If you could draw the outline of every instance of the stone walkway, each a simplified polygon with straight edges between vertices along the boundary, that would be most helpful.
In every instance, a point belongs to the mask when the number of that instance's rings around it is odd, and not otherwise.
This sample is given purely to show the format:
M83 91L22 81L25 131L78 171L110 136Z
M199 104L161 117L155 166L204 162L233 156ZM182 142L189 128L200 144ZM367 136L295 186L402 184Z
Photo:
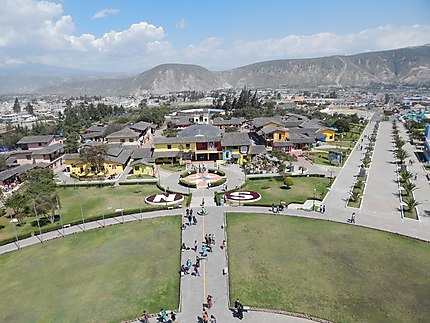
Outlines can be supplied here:
M204 198L208 214L203 216L197 215L198 223L187 227L183 232L182 239L186 246L191 248L197 239L199 248L195 251L190 249L182 252L181 263L185 264L188 258L194 263L201 249L205 234L216 234L216 243L206 259L202 260L199 270L200 276L185 275L181 278L180 305L178 316L178 322L199 322L208 293L213 296L214 304L212 308L208 310L209 315L214 314L218 322L237 322L229 308L229 301L235 299L235 295L229 296L228 274L224 270L227 266L227 252L219 247L225 236L225 212L270 213L270 207L216 206L212 194L221 188L203 189L187 189L177 184L179 173L160 172L160 182L164 187L168 187L172 190L185 193L192 192L193 196L191 204L195 215L201 208L200 204ZM285 215L322 219L343 223L347 223L351 210L346 207L346 199L353 184L354 178L361 164L362 151L354 149L337 178L330 192L323 203L327 206L325 214L307 211L288 209L280 214ZM428 241L430 241L430 221L405 221L389 212L382 213L372 212L373 199L368 199L356 217L356 225L397 233ZM292 316L264 312L250 311L244 314L244 320L254 323L261 322L304 322L309 320ZM111 225L154 217L175 215L179 212L185 215L185 209L151 212L107 219L104 225ZM244 182L245 176L237 165L222 166L228 178L227 184L229 189L239 186ZM23 247L62 236L63 230L42 234L42 239L34 237L21 241L19 245ZM74 226L64 229L64 234L71 234L103 226L102 221L96 221L80 226ZM383 155L387 138L381 132L381 137L377 143L372 163L377 159L385 159L389 155ZM377 161L372 167L369 176L370 180L379 176L378 167L384 167L383 162L378 166ZM0 247L0 254L17 250L17 244L11 244ZM366 191L366 196L379 194L378 189L381 184L370 186ZM374 122L370 122L364 133L369 135L373 129ZM382 179L386 182L392 179L383 174ZM149 322L156 322L154 317ZM385 131L384 125L380 131Z

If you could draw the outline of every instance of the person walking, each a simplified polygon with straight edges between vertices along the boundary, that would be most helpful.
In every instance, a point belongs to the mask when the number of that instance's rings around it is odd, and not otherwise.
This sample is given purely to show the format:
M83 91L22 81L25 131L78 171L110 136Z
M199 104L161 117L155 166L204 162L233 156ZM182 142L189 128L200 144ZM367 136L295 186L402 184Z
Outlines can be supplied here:
M190 269L192 264L190 258L188 258L186 264L187 271Z
M355 212L353 212L351 216L351 223L354 223L355 225Z
M208 315L206 310L204 309L206 308L203 308L202 313L202 319L203 323L208 323Z
M198 246L198 241L196 240L195 239L194 244L193 250L196 252L197 252Z
M322 208L322 213L324 214L326 211L326 207L324 204Z
M191 226L192 224L192 216L190 215L188 215L187 219L188 217L188 225Z
M142 317L140 321L143 323L149 323L149 315L146 311L145 309L142 316Z
M200 260L199 256L196 256L195 266L200 267Z
M197 220L196 216L193 215L192 218L194 226L195 225L197 224Z
M210 323L216 323L217 322L215 316L213 315L211 315L210 319Z
M170 314L170 318L172 323L175 322L176 322L176 313L172 311Z

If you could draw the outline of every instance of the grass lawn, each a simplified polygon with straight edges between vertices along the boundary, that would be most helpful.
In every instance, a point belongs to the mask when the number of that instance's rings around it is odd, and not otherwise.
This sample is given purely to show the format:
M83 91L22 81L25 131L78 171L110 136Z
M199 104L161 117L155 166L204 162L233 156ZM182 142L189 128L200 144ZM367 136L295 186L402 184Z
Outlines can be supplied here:
M185 169L185 165L173 164L161 164L160 167L161 169L174 172L180 171L184 171Z
M330 142L327 142L327 145L343 147L344 148L353 148L356 142L357 141L334 141ZM317 148L324 148L324 145L321 146Z
M111 186L95 187L62 187L57 189L60 199L62 216L64 224L81 219L80 200L82 203L84 218L90 221L90 217L104 213L110 213L122 207L124 210L131 209L154 209L154 207L144 203L144 200L147 196L161 192L155 184L145 184L137 185L124 185L117 187ZM10 217L2 217L0 220L0 225L4 225L4 229L0 229L0 240L12 237L14 236L14 228L10 223ZM38 230L35 217L29 217L25 219L26 224L20 227L15 225L16 233L21 234ZM44 227L52 226L48 221ZM133 193L138 190L139 194Z
M329 162L328 157L328 151L326 152L308 152L304 153L305 156L315 164L317 164L329 166L342 166ZM344 155L341 162L344 163L346 157Z
M295 184L289 189L284 188L283 179L269 178L248 180L242 190L251 190L260 193L262 197L259 201L252 203L246 203L250 205L254 204L270 206L273 203L279 203L280 200L284 201L288 204L293 203L303 203L308 199L312 199L314 194L313 189L316 189L315 197L322 200L327 191L327 186L330 182L330 178L314 177L293 177Z
M143 174L145 175L131 175L127 176L127 180L138 179L158 179L154 176L149 175Z
M0 322L116 322L137 317L145 310L151 313L158 312L161 307L172 309L178 308L178 300L180 253L181 218L177 216L152 219L90 231L55 240L0 256L0 292L3 296L0 300Z
M430 315L430 244L408 238L351 225L286 216L230 213L227 218L228 245L231 301L239 298L244 305L284 310L303 313L337 322L427 322Z

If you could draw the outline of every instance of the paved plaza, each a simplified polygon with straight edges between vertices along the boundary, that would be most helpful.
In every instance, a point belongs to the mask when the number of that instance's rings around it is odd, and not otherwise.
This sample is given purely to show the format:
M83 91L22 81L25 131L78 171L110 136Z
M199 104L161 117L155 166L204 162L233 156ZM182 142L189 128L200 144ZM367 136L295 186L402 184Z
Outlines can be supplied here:
M410 171L418 173L417 186L417 200L422 203L420 207L421 221L401 219L395 180L395 165L391 163L394 158L392 151L391 134L391 122L381 122L369 172L361 209L348 208L346 203L363 158L363 151L355 147L333 184L323 203L326 207L326 213L308 212L301 210L285 210L283 214L302 217L323 219L346 223L352 212L356 212L356 225L397 233L428 241L430 241L430 186L424 181L422 172L417 168ZM229 309L229 299L234 300L234 295L229 295L228 273L224 269L228 267L226 249L219 248L225 237L225 212L269 213L271 208L265 207L235 206L215 206L214 193L222 187L190 189L180 186L178 182L180 172L160 171L160 183L165 187L178 192L193 193L191 207L197 217L197 225L187 225L182 232L182 240L189 249L182 252L181 263L185 264L189 257L193 265L201 252L202 242L206 234L215 234L216 240L212 252L208 252L206 257L201 260L199 271L200 276L188 274L181 278L180 295L179 322L199 322L207 294L213 295L214 305L208 312L216 317L218 322L238 322ZM21 248L48 240L83 231L121 223L162 216L170 216L181 214L185 220L185 206L181 209L158 211L106 219L104 223L96 221L77 226L72 226L62 230L45 233L40 237L32 237L18 242ZM244 316L247 322L303 322L309 320L294 316L249 310ZM238 165L220 166L228 179L226 185L231 189L239 186L245 182L245 175ZM364 130L363 141L359 140L358 145L366 145L377 119L373 119ZM18 249L17 243L0 246L0 253L10 252ZM208 215L196 215L200 208L203 200ZM195 252L192 248L196 239L199 246ZM320 168L320 172L324 173L328 170ZM150 322L155 322L156 318L151 318ZM413 147L406 147L409 151Z

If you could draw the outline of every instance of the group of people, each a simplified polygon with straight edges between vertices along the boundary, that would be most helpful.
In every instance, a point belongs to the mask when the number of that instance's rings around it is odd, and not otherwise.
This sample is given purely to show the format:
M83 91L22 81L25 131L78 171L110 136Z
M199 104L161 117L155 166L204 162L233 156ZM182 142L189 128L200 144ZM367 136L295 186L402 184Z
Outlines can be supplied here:
M271 207L271 211L274 213L281 213L279 212L284 210L284 206L281 202L279 205L275 205L275 203L272 203Z
M210 321L209 318L208 314L205 307L204 309L203 307L202 314L202 322L205 323L216 323L216 319L214 315L211 315L210 317Z
M169 314L163 309L161 309L159 314L158 315L158 321L161 322L176 322L176 313L172 311L170 313L170 320L169 318ZM147 320L146 322L148 322Z
M193 213L193 209L190 208L189 210L187 207L185 215L185 222L184 220L182 224L182 228L184 231L187 225L189 226L196 225L198 221L197 220L196 216Z
M243 310L244 312L243 306L238 298L237 300L236 298L235 304L234 302L235 314L241 321L243 318Z
M324 214L326 211L326 206L322 204L321 204L318 209L318 212Z

